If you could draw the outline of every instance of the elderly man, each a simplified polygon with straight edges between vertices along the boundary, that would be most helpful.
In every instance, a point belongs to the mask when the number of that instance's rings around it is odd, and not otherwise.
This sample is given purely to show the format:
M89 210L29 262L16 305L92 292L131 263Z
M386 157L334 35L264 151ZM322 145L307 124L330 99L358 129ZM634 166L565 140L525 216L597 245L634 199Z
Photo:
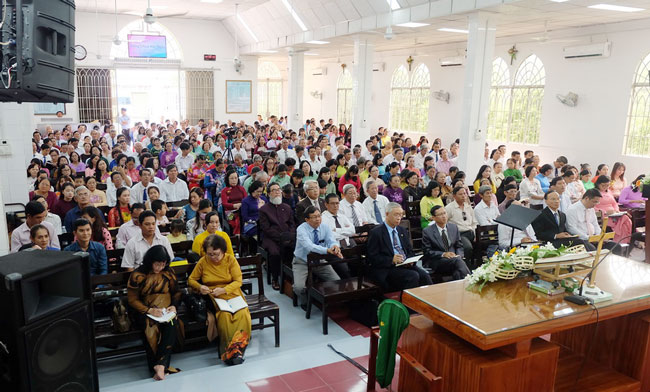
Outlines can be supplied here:
M298 158L294 150L293 149L289 149L289 139L287 138L282 139L282 140L280 149L277 151L278 161L283 164L284 164L287 158L292 158L298 162Z
M64 225L68 233L72 232L73 226L74 221L81 217L81 212L84 208L89 206L93 206L90 200L90 191L86 187L82 185L75 188L75 194L74 199L77 204L77 206L68 211L64 219ZM101 212L98 213L104 220L104 214Z
M267 251L273 289L278 290L280 289L278 278L280 271L281 263L290 263L293 257L293 251L295 246L296 234L296 227L291 207L282 202L282 193L280 187L277 183L273 183L268 186L268 191L269 203L265 203L259 210L259 221L258 221L262 247Z
M310 205L304 212L304 222L298 227L296 245L292 266L294 281L293 287L294 295L298 295L302 307L306 310L306 282L308 273L307 258L310 253L324 254L331 254L341 258L343 257L338 243L335 238L331 229L326 225L322 224L321 212L314 206ZM317 266L311 271L323 281L340 280L339 276L334 270L331 265Z
M442 206L436 205L431 208L431 214L435 224L428 225L423 231L423 246L424 252L423 265L432 269L434 273L450 275L456 280L463 279L470 271L463 259L463 247L458 228L455 224L448 222L447 212Z
M314 206L319 212L325 211L325 206L323 200L319 196L319 189L318 182L314 180L309 180L304 183L303 187L306 197L297 204L295 213L296 215L296 222L304 222L304 213L306 209L310 206Z
M423 143L420 147L420 151L416 154L414 155L415 163L415 167L419 168L421 169L425 167L424 165L426 157L429 156L429 148L427 144Z
M39 224L43 226L48 230L49 236L49 246L53 248L60 249L60 244L53 225L45 221L47 214L47 210L44 205L37 201L30 201L25 208L26 221L13 231L11 237L11 253L15 253L24 245L31 244L30 233L31 227Z
M409 257L414 255L407 230L398 226L405 212L399 204L391 202L386 207L386 220L369 232L367 258L370 264L368 274L369 278L376 282L386 291L399 291L433 283L427 273L413 263L405 265L398 265Z
M369 223L376 224L380 224L384 222L386 214L386 207L389 201L385 196L379 194L377 183L373 180L366 180L366 192L367 196L362 204L364 211Z
M479 193L481 197L481 201L475 206L474 212L478 225L483 226L487 226L496 224L495 219L500 215L498 207L493 200L493 195L491 186L487 185L484 185L479 188Z
M343 199L340 206L341 210L341 214L345 216L353 223L355 227L361 226L370 223L368 218L366 216L364 208L357 199L358 195L357 191L354 185L350 184L346 184L343 188L344 201Z
M166 248L171 260L174 256L169 240L165 237L161 235L157 228L155 214L151 211L144 211L139 215L138 220L141 231L128 241L123 255L121 267L128 271L132 271L140 266L142 263L144 255L152 246L158 245L162 245Z

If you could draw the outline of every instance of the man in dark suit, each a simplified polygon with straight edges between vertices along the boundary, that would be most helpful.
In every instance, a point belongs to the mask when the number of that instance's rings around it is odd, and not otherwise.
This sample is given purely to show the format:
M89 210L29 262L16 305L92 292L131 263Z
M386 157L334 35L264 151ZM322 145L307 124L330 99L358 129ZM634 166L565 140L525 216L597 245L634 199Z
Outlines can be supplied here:
M296 226L291 208L286 204L282 203L282 193L280 187L277 183L273 183L268 186L268 193L270 202L263 205L259 210L259 227L262 240L262 246L268 253L269 263L269 267L272 278L272 286L275 290L279 290L278 278L282 261L290 265L293 258L296 236Z
M569 234L566 227L566 215L559 210L560 204L560 195L554 191L549 191L544 196L547 207L543 209L541 213L531 224L535 232L535 236L539 241L550 242L557 248L563 244L569 245L569 242L578 243L582 243L582 241Z
M428 226L422 231L424 256L423 261L424 266L430 268L436 273L451 275L454 280L460 280L470 273L469 269L463 259L463 246L458 228L455 224L448 222L447 212L444 207L436 205L430 210L435 223Z
M296 222L304 222L304 212L309 206L313 206L319 209L321 213L325 211L326 207L323 200L319 196L319 189L318 182L314 180L307 180L303 186L306 196L303 200L296 204Z
M414 256L408 233L405 229L399 226L401 219L404 214L402 207L396 203L388 203L386 207L386 218L384 222L370 231L367 249L367 255L370 265L368 274L369 278L381 286L384 290L395 291L432 284L431 279L425 271L414 264L399 266L395 265L403 262L406 258Z

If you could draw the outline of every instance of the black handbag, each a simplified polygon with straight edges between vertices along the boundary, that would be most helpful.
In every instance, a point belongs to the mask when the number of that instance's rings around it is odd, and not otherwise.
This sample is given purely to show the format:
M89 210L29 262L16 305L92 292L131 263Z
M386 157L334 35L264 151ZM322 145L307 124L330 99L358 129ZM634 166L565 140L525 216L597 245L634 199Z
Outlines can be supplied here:
M189 294L185 296L185 303L188 310L188 315L191 320L198 322L206 322L207 318L207 304L205 299L200 296L196 294Z

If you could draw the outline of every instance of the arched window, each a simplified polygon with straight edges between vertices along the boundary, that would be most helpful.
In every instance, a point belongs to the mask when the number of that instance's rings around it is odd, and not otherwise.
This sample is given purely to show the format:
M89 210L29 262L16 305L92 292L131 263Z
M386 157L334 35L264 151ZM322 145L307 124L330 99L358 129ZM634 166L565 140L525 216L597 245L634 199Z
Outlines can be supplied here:
M492 139L519 143L538 144L541 122L542 103L545 84L545 70L542 62L537 56L531 55L522 62L516 73L512 87L507 88L504 84L507 79L507 66L505 62L496 60L493 64L493 75L492 79L493 87L491 92L490 111L488 115L488 136Z
M510 74L507 64L502 58L498 57L493 62L488 119L487 134L487 138L491 140L496 140L503 141L507 140L507 130L509 118L510 108L511 87Z
M650 81L650 53L641 62L637 68L634 77L630 102L623 151L624 155L644 156L646 157L650 156L650 89L649 85Z
M346 124L347 127L352 123L353 107L353 100L354 102L353 91L354 81L350 72L345 68L338 79L337 86L337 119L339 124Z
M420 64L413 72L412 76L403 65L399 67L394 71L391 82L390 107L390 123L392 131L405 132L419 132L423 133L427 131L428 123L429 102L430 88L430 74L428 69L424 64Z
M122 43L119 45L112 44L110 55L111 59L122 58L129 58L128 47L128 34L149 35L162 35L166 37L167 55L167 59L172 59L183 60L183 54L180 46L177 40L169 29L157 22L150 24L144 23L142 19L139 19L132 22L123 27L118 34Z
M282 77L279 69L274 63L266 61L267 62L260 62L258 66L258 113L260 114L266 119L272 115L281 116L282 92Z

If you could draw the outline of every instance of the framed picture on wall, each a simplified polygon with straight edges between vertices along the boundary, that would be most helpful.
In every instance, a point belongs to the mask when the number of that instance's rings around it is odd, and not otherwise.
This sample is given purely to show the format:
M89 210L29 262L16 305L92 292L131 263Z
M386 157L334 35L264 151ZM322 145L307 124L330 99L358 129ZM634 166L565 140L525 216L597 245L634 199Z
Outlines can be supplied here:
M226 80L226 113L252 113L252 80Z
M65 104L63 103L34 103L34 115L54 115L60 111L65 115L66 111Z

